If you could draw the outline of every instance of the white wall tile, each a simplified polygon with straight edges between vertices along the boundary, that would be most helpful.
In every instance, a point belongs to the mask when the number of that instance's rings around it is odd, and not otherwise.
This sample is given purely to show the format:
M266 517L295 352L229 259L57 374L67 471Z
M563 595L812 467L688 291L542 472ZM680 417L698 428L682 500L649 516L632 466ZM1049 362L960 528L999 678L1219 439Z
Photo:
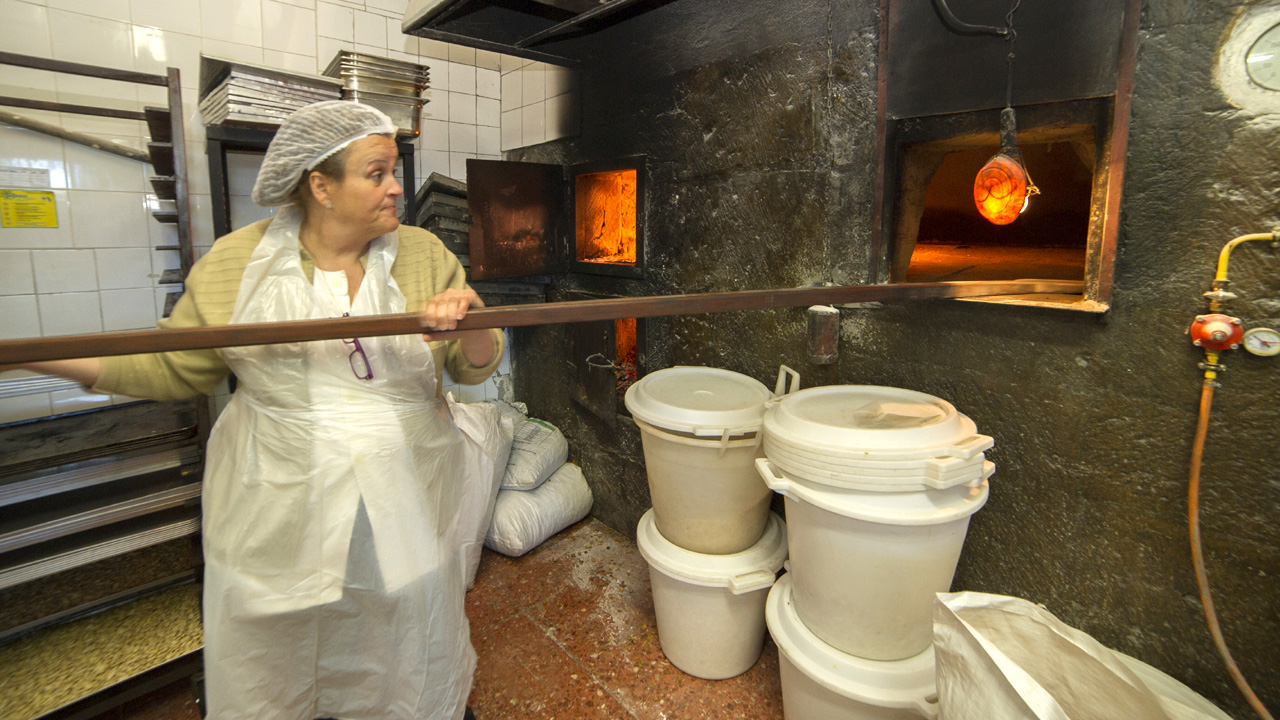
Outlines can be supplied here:
M98 285L93 250L32 250L32 259L36 291L41 294L50 293L73 293L99 290Z
M500 101L493 98L478 97L476 100L476 124L482 126L499 127L501 123L501 116Z
M101 311L98 292L73 293L42 294L38 296L39 313L43 335L50 336L102 332Z
M546 94L548 98L572 92L576 88L577 78L577 72L569 68L552 65L545 65Z
M475 125L477 116L476 95L451 91L448 93L449 113L448 118L451 123L463 123Z
M496 71L500 71L501 67L501 55L495 52L477 49L476 53L475 68Z
M201 32L200 0L130 0L130 19L135 24L188 35L199 36Z
M169 66L179 68L182 87L194 90L198 84L201 40L198 34L182 34L167 30L150 28L134 25L131 30L135 69L142 72L165 75ZM139 86L140 90L145 89L163 95L168 91L164 87L146 88Z
M500 96L501 108L504 112L522 107L523 103L523 74L519 72L513 72L502 75Z
M0 0L0 17L4 18L4 22L0 24L0 46L9 52L46 58L52 57L52 47L47 8L14 0ZM11 66L5 66L5 73L10 72Z
M18 296L0 296L0 338L7 339L14 339L40 337L41 333L36 295L20 295Z
M24 395L0 399L0 423L17 422L50 415L49 393L40 393L31 395Z
M263 63L263 54L261 46L226 41L205 37L201 41L203 54L225 59L259 64Z
M420 45L420 54L424 57L443 60L447 60L449 56L449 50L452 46L441 41L422 38Z
M345 50L354 50L354 42L346 40L341 40L324 37L318 37L317 42L316 73L322 73L327 66L340 51Z
M101 294L103 330L107 332L116 331L150 329L155 327L157 315L154 299L154 290L149 287L144 288L117 290L104 290Z
M29 295L35 293L34 277L31 256L29 251L14 251L0 250L0 295Z
M466 166L466 160L471 159L475 157L473 153L451 152L450 153L450 167L449 176L465 182L467 177Z
M500 58L500 71L504 74L518 70L528 64L528 61L523 58L510 55L502 55Z
M383 16L367 12L355 11L354 40L357 44L361 44L384 50L387 48L387 41L386 22Z
M422 176L425 180L433 171L449 177L451 171L449 153L444 151L431 151L430 150L419 153L423 160L422 165Z
M201 20L203 37L208 40L215 40L252 46L260 49L263 44L263 22L262 5L260 0L207 0L201 4Z
M517 108L502 113L501 128L501 150L505 151L523 146L522 123L523 111Z
M75 234L75 246L81 248L122 248L127 247L144 248L149 246L151 234L147 224L157 222L147 214L146 196L138 193L86 191L72 191L71 210Z
M539 63L527 66L520 71L522 78L522 107L545 100L546 96L545 87L545 81L546 73L543 65Z
M273 50L307 56L314 56L316 52L316 14L314 10L301 8L274 0L262 0L263 45L265 50Z
M0 125L0 165L16 167L45 169L49 171L50 189L65 189L67 185L63 148L65 144L61 140L41 133L21 128Z
M500 140L500 129L497 127L479 127L476 129L477 137L477 153L481 155L497 155L501 153Z
M114 248L94 250L97 270L98 288L102 290L110 290L144 288L152 288L157 278L153 277L151 255L151 251L145 248Z
M140 110L136 85L68 74L60 74L54 77L54 84L58 92L58 100L64 103L95 106L132 111ZM109 135L128 137L141 137L146 124L136 120L75 114L64 114L60 124L66 129L98 136ZM130 39L130 65L132 65L132 40ZM93 150L95 154L103 151Z
M212 218L213 218L211 197L207 195L190 195L191 236L193 244L208 247L215 241Z
M458 45L449 44L449 56L448 58L451 62L464 64L474 67L475 65L476 49Z
M424 104L421 116L423 120L430 119L446 121L449 120L449 92L441 90L434 89L424 93Z
M411 54L415 58L410 62L416 62L420 53L419 38L403 33L401 29L401 21L400 16L386 18L386 30L388 49Z
M525 106L521 109L522 115L521 121L522 129L522 144L527 146L544 142L546 138L545 105L545 101Z
M277 68L288 71L306 74L316 74L316 57L312 55L304 55L263 49L264 64L270 67Z
M422 62L429 69L429 87L434 90L444 91L449 89L449 63L444 60L436 60L424 58Z
M0 249L23 249L64 248L72 246L74 236L68 190L54 190L56 219L59 226L52 228L0 228Z
M81 411L110 405L112 401L112 396L105 394L97 394L85 389L72 389L47 393L51 405L50 412L55 415Z
M447 151L449 147L448 122L430 119L424 119L421 123L420 150L442 150Z
M52 40L53 57L60 60L93 64L105 67L133 70L133 59L131 29L128 23L59 10L48 9L49 28ZM129 18L127 0L112 0L123 8L113 12L97 0L90 0L89 4L103 9L95 9L93 13L115 18Z
M479 96L498 100L501 96L501 83L502 77L498 71L487 69L476 69L476 94Z
M317 33L319 36L352 42L354 42L354 10L349 7L328 2L322 0L316 4Z
M476 71L475 67L453 62L449 62L448 88L451 92L464 93L472 95L476 95Z
M477 126L450 122L449 127L449 148L451 153L461 152L475 155L477 151Z
M404 15L407 5L407 0L365 0L365 4L369 9L378 11L399 17Z
M283 0L289 4L308 9L315 10L316 8L316 0Z

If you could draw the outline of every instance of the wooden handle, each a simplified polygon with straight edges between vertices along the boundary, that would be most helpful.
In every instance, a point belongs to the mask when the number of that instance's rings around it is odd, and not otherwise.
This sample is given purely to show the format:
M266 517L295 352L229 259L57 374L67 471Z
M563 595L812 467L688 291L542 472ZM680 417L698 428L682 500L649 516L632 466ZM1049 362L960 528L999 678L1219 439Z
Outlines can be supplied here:
M635 297L480 308L470 311L457 327L456 332L481 329L718 312L827 304L920 300L1047 293L1058 294L1081 294L1082 282L1051 280L1019 280L1015 281L976 281L820 287ZM417 313L173 329L104 333L0 341L0 365L73 358L92 357L422 333L428 331ZM442 339L455 333L440 333Z

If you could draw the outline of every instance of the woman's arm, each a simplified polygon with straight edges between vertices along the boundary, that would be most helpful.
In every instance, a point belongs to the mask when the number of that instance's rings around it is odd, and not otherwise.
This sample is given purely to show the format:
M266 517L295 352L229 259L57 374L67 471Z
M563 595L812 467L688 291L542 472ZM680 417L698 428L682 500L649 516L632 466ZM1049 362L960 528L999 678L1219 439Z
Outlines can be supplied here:
M76 359L36 362L4 367L0 367L0 370L20 369L45 374L59 376L79 383L87 388L93 386L97 381L101 368L101 362L99 358L81 358Z

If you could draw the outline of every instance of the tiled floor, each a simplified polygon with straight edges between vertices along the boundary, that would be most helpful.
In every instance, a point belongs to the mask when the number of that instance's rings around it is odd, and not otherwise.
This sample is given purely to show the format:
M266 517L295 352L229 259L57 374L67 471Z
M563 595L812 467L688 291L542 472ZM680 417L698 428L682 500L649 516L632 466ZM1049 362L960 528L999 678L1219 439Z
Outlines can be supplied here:
M707 681L684 674L669 663L661 651L656 630L647 566L633 541L590 518L566 530L521 558L512 559L485 551L474 590L468 594L468 613L479 662L470 702L479 720L518 718L530 720L697 720L702 718L748 720L783 718L776 646L766 637L763 655L747 673L729 680ZM95 720L198 720L194 699L188 685L181 682Z

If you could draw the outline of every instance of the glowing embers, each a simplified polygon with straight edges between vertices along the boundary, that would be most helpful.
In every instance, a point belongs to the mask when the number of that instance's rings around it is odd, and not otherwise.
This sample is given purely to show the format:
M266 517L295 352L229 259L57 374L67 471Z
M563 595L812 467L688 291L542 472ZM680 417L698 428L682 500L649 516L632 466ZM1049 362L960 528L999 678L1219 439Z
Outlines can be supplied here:
M620 265L635 265L637 261L637 171L632 169L578 175L575 179L576 260L583 262ZM634 320L632 320L632 335L634 343Z
M973 189L974 201L979 212L985 219L997 225L1006 225L1012 222L1026 209L1030 195L1037 194L1039 189L1029 183L1028 175L1020 160L1004 152L1000 152L989 160L979 171L975 178Z
M620 398L630 386L636 382L638 353L637 338L637 322L635 318L615 320L616 354L616 360L614 364L614 369L617 379L617 391Z

